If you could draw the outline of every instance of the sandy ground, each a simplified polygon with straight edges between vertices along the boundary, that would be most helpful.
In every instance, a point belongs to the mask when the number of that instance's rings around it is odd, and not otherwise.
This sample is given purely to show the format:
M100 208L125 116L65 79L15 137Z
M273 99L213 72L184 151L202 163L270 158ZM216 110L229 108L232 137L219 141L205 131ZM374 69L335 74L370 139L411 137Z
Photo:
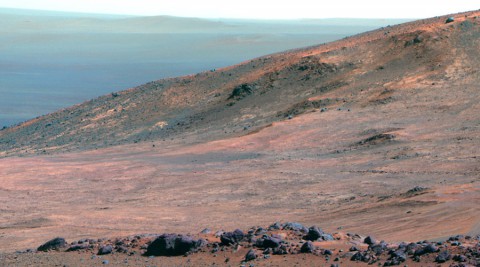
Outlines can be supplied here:
M341 226L347 231L373 234L388 241L403 240L409 241L478 232L480 219L480 156L477 149L479 130L478 126L462 133L461 138L454 132L450 136L436 135L442 127L454 128L434 120L421 122L423 128L417 129L416 115L395 117L395 110L384 116L366 116L372 111L351 109L311 113L275 124L257 133L241 137L195 145L184 145L176 143L137 144L87 152L25 158L5 158L0 161L0 199L3 204L0 220L1 250L6 251L33 247L55 236L78 239L82 237L102 237L141 233L182 232L197 232L204 228L223 229L269 223L273 221L298 221L308 224L317 224L331 231ZM391 140L378 140L374 143L358 144L374 132L389 132L397 137ZM416 186L430 188L418 195L405 194ZM460 139L452 145L450 139Z

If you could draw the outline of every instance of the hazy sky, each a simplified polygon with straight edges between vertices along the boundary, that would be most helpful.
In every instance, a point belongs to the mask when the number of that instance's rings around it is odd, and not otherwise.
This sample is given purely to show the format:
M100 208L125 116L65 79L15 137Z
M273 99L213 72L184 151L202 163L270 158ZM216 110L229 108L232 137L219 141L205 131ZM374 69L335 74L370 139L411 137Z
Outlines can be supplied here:
M168 15L190 17L225 18L249 18L272 19L315 18L337 18L341 17L360 18L423 18L471 10L480 9L480 2L476 0L330 0L326 1L320 0L218 0L0 0L0 7L68 11L94 13L144 15Z

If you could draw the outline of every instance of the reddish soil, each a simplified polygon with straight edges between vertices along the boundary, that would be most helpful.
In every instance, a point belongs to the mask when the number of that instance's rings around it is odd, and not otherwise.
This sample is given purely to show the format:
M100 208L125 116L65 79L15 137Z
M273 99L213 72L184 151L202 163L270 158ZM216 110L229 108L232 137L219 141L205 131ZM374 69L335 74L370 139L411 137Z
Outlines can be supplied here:
M273 221L298 221L308 225L319 225L328 232L341 231L373 235L388 242L438 240L457 234L476 235L480 233L480 90L480 20L478 11L455 15L455 21L446 25L444 17L425 20L389 27L328 44L269 56L224 69L192 76L159 81L113 95L105 96L0 132L0 202L0 250L9 265L27 265L36 261L41 265L62 264L65 254L45 253L8 254L16 250L36 247L53 237L61 236L69 240L123 236L145 233L197 233L204 228L232 230L236 228L247 229L252 225L267 225ZM224 261L200 253L184 258L161 259L179 265L201 265ZM303 265L315 255L297 255L286 261L290 265ZM273 258L257 265L285 265L284 257ZM88 259L87 254L69 253L75 266L81 258ZM245 253L231 254L235 266ZM135 256L140 266L150 258ZM418 185L426 190L409 191ZM241 89L238 95L232 95L236 87ZM155 260L153 264L170 265ZM42 261L49 256L53 262Z

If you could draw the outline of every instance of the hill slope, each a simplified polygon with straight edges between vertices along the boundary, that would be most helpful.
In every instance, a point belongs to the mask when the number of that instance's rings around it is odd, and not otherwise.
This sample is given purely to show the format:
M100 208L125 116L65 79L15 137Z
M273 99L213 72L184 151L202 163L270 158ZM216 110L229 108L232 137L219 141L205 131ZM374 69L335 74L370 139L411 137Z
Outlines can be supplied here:
M378 106L381 110L402 101L405 106L420 105L422 101L431 101L434 106L444 106L463 95L473 101L479 95L467 90L451 94L458 85L466 90L477 82L478 42L479 33L478 20L472 15L467 18L461 16L454 23L444 24L445 18L431 19L382 29L321 46L282 53L260 58L232 67L185 77L162 80L143 85L129 90L104 96L70 108L53 113L0 132L0 145L3 155L22 153L33 153L90 149L135 142L171 138L195 134L199 140L222 138L245 133L244 129L253 130L283 119L288 115L295 115L315 108L343 106L358 110L367 107ZM442 99L418 99L426 94L436 95ZM231 97L236 88L240 95Z

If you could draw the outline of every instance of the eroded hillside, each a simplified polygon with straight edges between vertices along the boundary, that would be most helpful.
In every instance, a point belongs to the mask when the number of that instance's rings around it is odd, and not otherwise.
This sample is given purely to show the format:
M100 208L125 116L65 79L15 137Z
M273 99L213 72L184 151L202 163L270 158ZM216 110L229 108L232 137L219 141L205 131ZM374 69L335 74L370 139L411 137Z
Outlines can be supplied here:
M475 88L479 79L478 75L480 23L476 13L459 14L454 22L446 24L444 17L414 22L377 30L332 43L263 57L228 68L210 71L191 76L156 81L128 90L107 95L27 122L0 132L0 145L3 156L85 150L138 142L193 137L196 142L239 136L254 131L278 121L306 112L321 109L348 108L357 110L367 107L378 106L378 110L387 108L394 103L404 102L403 107L415 105L418 101L431 99L432 108L440 112L460 106L452 104L458 100L459 95L468 94L473 104L479 96ZM461 103L466 112L473 111L474 107ZM405 109L397 112L410 112Z

